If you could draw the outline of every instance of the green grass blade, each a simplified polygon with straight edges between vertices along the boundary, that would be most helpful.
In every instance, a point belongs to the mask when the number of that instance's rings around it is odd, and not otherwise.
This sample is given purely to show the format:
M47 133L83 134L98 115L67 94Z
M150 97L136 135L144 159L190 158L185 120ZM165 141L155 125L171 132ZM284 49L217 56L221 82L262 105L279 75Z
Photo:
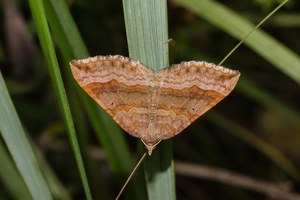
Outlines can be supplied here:
M27 187L15 166L9 154L4 147L4 145L0 139L0 164L1 162L0 169L0 174L1 180L3 184L7 188L11 195L14 199L21 199L28 200L32 199Z
M83 103L83 105L89 117L89 119L105 152L109 164L113 172L121 181L119 181L120 186L123 184L125 179L133 168L133 164L129 149L125 139L125 135L118 125L108 116L106 112L97 105L91 98L86 95L74 80L69 69L69 65L66 65L67 72L73 81L72 83L76 88ZM65 1L55 0L50 0L45 2L45 6L47 7L47 14L49 17L49 22L54 35L59 48L63 55L64 60L69 61L75 58L84 58L90 56L69 11ZM144 195L141 190L134 189L142 185L143 184L137 181L129 185L127 191L129 190L131 194L135 193L135 196L142 198Z
M136 0L132 1L123 1L124 12L125 18L127 37L129 52L131 58L137 59L141 61L156 72L160 70L169 66L168 55L169 57L168 48L168 38L167 15L167 8L166 1L145 1Z
M215 1L209 0L177 0L177 4L178 3L190 10L201 16L211 23L215 25L219 28L223 30L237 39L242 40L248 32L252 30L255 26L247 20L230 10L230 9ZM297 55L282 44L269 35L263 31L259 29L252 33L250 37L244 42L248 46L261 56L267 60L275 66L280 70L286 74L292 79L298 83L300 83L300 59Z
M51 39L50 33L47 22L43 4L42 0L30 0L29 2L33 18L35 24L42 48L45 57L49 67L50 76L56 93L58 97L59 103L60 108L65 122L71 143L75 156L81 178L86 195L87 199L92 199L84 167L83 161L80 150L74 127L70 110L67 100L61 75L59 69L53 45Z
M205 0L201 1L187 0L186 1L178 0L179 3L204 18L238 39L242 39L255 27L251 23L241 17L222 5L214 1L209 1ZM255 30L245 42L250 47L263 57L268 60L293 79L299 83L300 73L299 74L300 59L292 52L270 36L260 30ZM209 118L232 133L236 134L252 146L266 155L275 162L293 177L299 180L299 172L295 166L286 158L272 147L251 135L250 133L234 123L221 118L221 116L214 116L217 118L209 117ZM244 94L268 108L275 111L288 118L295 126L299 127L299 120L300 118L298 113L284 104L268 93L257 88L254 84L242 77L237 86L237 89ZM211 116L209 112L208 116Z
M27 139L23 128L10 98L3 79L1 72L0 73L0 131L3 138L11 155L27 186L34 200L35 199L51 199L51 195L48 187L35 157L32 149Z
M164 68L169 66L168 39L167 16L167 9L166 1L158 0L151 0L146 1L142 0L136 0L128 1L124 0L123 3L127 36L130 57L140 61L150 67L156 72ZM156 150L154 150L153 154L150 158L146 158L145 167L148 195L149 199L175 199L175 182L172 155L172 149L170 141L162 142Z
M145 163L144 167L146 175L148 195L150 199L176 199L175 183L174 168L173 156L172 147L172 142L169 140L160 143L154 151L152 155L144 161Z
M82 99L93 126L96 131L98 136L101 137L101 141L107 153L108 159L111 165L115 171L122 171L129 172L132 167L131 159L128 148L125 142L124 136L121 130L113 121L102 109L100 110L98 105L93 101L84 93L79 89L81 91L80 95ZM46 4L48 9L47 9L49 16L50 24L53 30L57 30L53 34L58 42L57 43L63 55L65 60L70 60L76 58L81 58L88 57L89 55L75 24L64 1L51 0ZM69 66L65 66L65 67L69 69ZM73 85L77 85L75 81ZM70 77L71 75L68 69Z
M67 6L65 1L55 0L46 0L45 3L46 11L50 26L53 31L54 36L57 41L57 44L60 50L63 55L68 61L71 59L76 59L85 58L90 56L88 51L79 32Z

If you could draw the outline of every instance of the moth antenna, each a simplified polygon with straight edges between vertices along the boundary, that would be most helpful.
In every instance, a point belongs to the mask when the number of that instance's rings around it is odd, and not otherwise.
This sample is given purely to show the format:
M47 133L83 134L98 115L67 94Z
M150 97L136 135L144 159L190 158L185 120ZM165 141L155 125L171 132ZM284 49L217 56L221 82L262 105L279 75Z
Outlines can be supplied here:
M218 65L220 66L240 45L256 30L269 18L279 9L289 0L286 0L284 1L280 4L271 12L262 20L250 31L246 34L242 40L229 52Z
M140 165L141 163L144 159L147 154L147 152L145 152L136 165L129 176L121 189L119 193L115 199L116 200L118 200L123 192L123 191L128 184L132 177L135 172Z

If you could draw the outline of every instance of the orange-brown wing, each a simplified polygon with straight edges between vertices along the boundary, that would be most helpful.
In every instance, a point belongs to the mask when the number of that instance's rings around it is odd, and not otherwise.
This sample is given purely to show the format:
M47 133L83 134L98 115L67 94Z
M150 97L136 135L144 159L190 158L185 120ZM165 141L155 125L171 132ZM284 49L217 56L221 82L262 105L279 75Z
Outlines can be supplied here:
M148 127L146 116L147 118L148 106L150 103L151 89L155 76L153 72L139 62L122 56L96 56L96 57L80 60L71 61L70 64L73 75L76 80L79 84L102 108L106 110L113 119L126 131L133 136L141 138L143 127Z
M158 102L157 106L169 111L169 118L172 120L164 121L165 130L161 135L161 139L167 139L174 136L179 133L188 126L195 120L219 102L231 92L235 86L239 78L240 74L238 71L232 70L212 64L203 62L190 61L192 62L183 62L177 65L174 65L167 69L159 72L157 76L160 81L160 89L157 95L158 97Z

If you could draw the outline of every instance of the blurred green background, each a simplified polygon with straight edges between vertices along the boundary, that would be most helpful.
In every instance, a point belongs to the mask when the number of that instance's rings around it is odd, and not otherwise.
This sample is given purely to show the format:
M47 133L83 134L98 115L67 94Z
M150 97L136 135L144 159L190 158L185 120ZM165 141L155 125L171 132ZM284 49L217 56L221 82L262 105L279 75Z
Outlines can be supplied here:
M300 86L300 60L298 55L300 51L300 2L291 0L262 25L265 36L254 33L249 37L249 42L241 46L221 65L241 71L241 79L236 88L229 96L176 137L172 139L174 163L179 162L228 170L270 183L286 191L300 192ZM91 193L94 199L111 199L115 197L137 160L144 150L139 140L123 133L99 107L77 87L70 75L68 60L97 55L129 55L122 1L116 0L107 1L91 0L44 0L45 11L71 111ZM42 51L40 39L38 39L36 22L32 17L34 1L29 2L18 0L1 0L0 69L5 82L1 87L7 87L27 138L35 153L38 165L41 169L41 177L46 177L46 181L53 199L86 199L74 155L74 136L71 143L68 137L66 125L62 112L61 104L48 70L49 60ZM202 60L218 64L252 28L242 27L250 22L255 25L274 9L281 1L273 0L263 1L259 0L243 1L232 0L216 1L206 4L199 0L174 0L167 3L169 37L176 41L175 63L192 60ZM18 171L23 165L16 164L13 160L23 156L17 149L19 143L12 143L17 136L9 142L4 131L13 128L15 119L9 124L5 120L3 102L0 106L1 125L0 152L0 199L32 199L28 191L28 179L22 177ZM218 181L186 174L175 169L176 193L177 199L266 199L265 194ZM124 199L146 199L146 185L142 166L124 193ZM233 13L234 22L226 12ZM0 95L5 97L5 91L1 88ZM76 25L82 38L77 34ZM16 154L11 153L16 147Z

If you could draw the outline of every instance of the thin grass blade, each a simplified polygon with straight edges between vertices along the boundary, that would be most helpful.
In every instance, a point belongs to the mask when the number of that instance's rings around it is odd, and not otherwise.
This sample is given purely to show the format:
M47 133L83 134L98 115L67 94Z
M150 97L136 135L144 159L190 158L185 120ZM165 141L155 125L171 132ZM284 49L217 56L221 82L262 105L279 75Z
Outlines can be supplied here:
M1 181L5 187L10 192L11 196L15 199L23 199L28 200L33 199L30 194L26 185L15 165L9 154L4 147L4 145L0 139L0 164L1 162L0 169L0 173Z
M198 15L201 16L211 23L215 25L237 39L242 40L255 26L247 20L242 17L223 5L215 1L209 0L177 0L176 2L181 5L192 11ZM286 47L271 36L260 29L259 29L254 32L251 35L244 43L248 46L261 56L267 60L280 70L286 74L292 79L298 83L300 83L300 60L299 56Z
M49 189L43 176L32 149L27 139L23 128L19 118L13 105L9 95L4 81L1 72L0 73L0 132L13 159L26 184L31 195L33 199L52 199Z
M108 116L106 112L85 94L75 81L71 78L73 80L70 84L76 89L93 127L102 146L109 164L115 176L124 180L133 168L133 164L129 149L124 136L125 136L123 132L117 124ZM90 56L66 4L65 1L55 0L50 0L45 2L45 6L47 7L47 14L49 18L49 22L54 35L60 50L63 55L64 60L68 62L75 58L85 58ZM132 185L131 183L126 190L128 192L133 196L137 196L137 199L141 199L146 195L140 190L134 189L143 185L139 180L135 180ZM64 66L69 77L73 77L70 72L69 64ZM119 183L120 187L124 181L120 181Z
M114 171L130 172L132 165L128 148L126 144L125 139L121 130L113 121L102 109L100 110L98 105L93 101L77 87L80 92L79 94L83 101L85 107L93 126L97 133L107 153L108 159ZM66 61L76 58L82 58L89 57L89 54L69 11L64 1L51 0L46 4L51 28L56 31L54 33L58 45ZM65 66L68 70L69 76L71 76L69 66ZM73 85L77 85L74 81Z
M52 81L53 86L59 101L59 105L64 119L71 143L75 156L81 178L86 195L87 199L91 200L92 198L83 162L83 159L81 155L80 149L73 122L64 87L61 75L59 70L58 63L52 41L51 42L51 37L49 29L46 18L43 2L42 0L30 0L29 3L31 10L33 18L37 31L45 58L49 67L50 76Z

